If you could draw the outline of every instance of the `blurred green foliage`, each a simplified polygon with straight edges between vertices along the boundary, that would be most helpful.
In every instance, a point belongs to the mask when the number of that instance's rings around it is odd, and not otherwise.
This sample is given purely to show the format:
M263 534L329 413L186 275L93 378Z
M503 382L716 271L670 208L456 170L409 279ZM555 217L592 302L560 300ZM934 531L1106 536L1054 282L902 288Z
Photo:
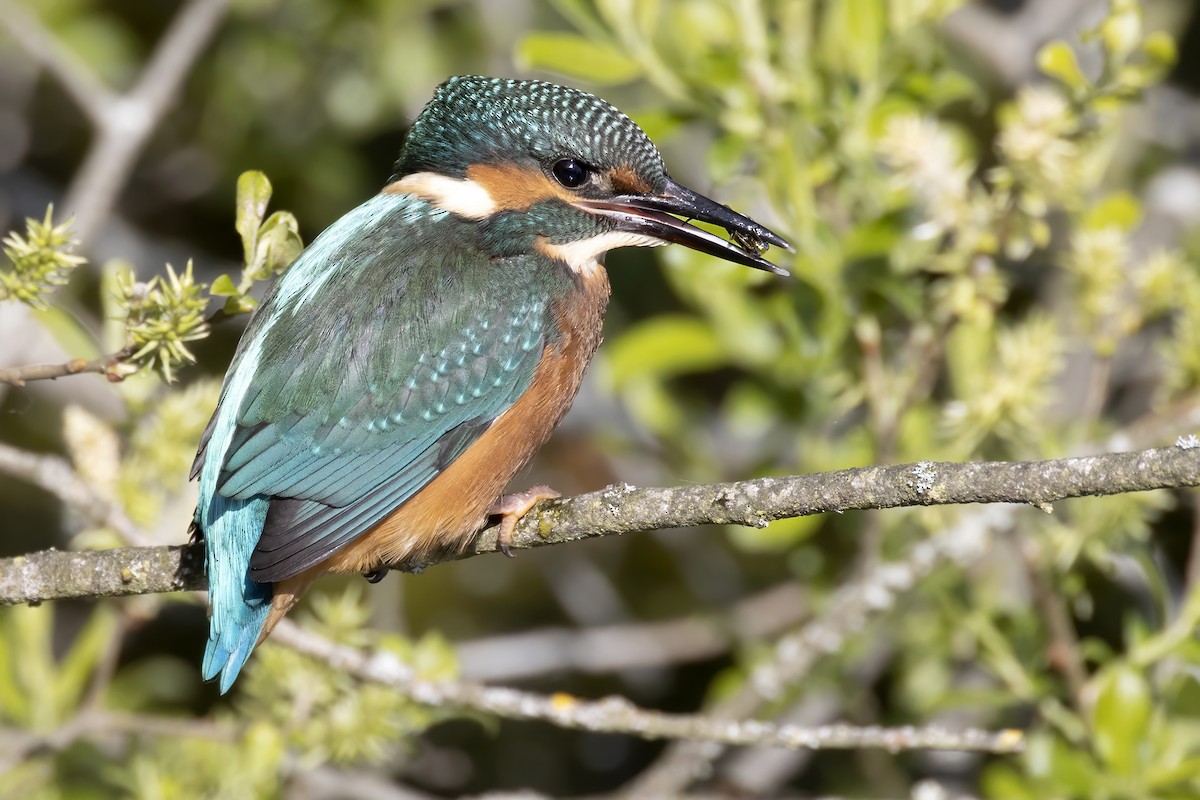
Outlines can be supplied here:
M619 467L654 461L660 481L727 480L884 462L1041 458L1124 445L1147 430L1168 431L1196 402L1200 379L1200 269L1189 241L1146 247L1134 238L1145 217L1143 177L1165 158L1128 135L1145 90L1160 81L1176 56L1170 36L1144 31L1141 4L1118 0L1081 40L1048 42L1036 58L1044 77L1005 97L946 43L941 22L962 3L951 0L555 0L513 44L516 65L600 90L639 121L678 167L719 186L712 193L786 233L796 246L791 282L735 268L679 247L660 253L669 299L655 316L636 317L630 297L615 297L616 330L595 367L634 429L605 435L604 454ZM780 710L822 691L853 702L845 673L869 642L886 641L897 653L867 719L894 725L946 720L1032 729L1027 754L970 766L968 776L990 798L1179 798L1200 796L1200 651L1192 631L1200 620L1200 591L1164 554L1164 539L1186 524L1173 496L1158 493L1062 502L1050 516L1030 510L974 569L946 566L775 704ZM120 387L130 419L116 426L74 408L64 415L63 444L80 474L148 529L186 499L183 479L219 387L211 377L167 389L143 374L156 367L168 380L191 359L210 294L228 315L253 310L255 285L281 272L301 246L300 229L362 200L362 143L411 113L444 74L477 70L485 26L442 3L261 2L239 2L229 29L198 69L207 93L174 124L196 124L192 145L218 157L215 182L237 188L235 228L243 246L241 276L219 275L208 290L187 270L138 282L129 268L113 264L101 274L107 352L132 346L139 372ZM460 713L421 708L275 646L254 655L233 705L210 709L197 696L195 665L168 654L122 664L119 615L146 620L169 601L143 598L134 608L99 602L67 646L53 646L54 608L20 609L0 613L0 723L23 755L0 773L0 796L278 797L285 781L318 764L401 767L425 730ZM846 575L904 553L972 512L924 509L791 520L728 532L731 558L751 563L759 552L821 603ZM454 651L441 637L373 632L362 592L316 594L305 622L341 642L384 649L431 678L457 675ZM99 5L57 0L39 11L67 47L114 84L128 82L138 43ZM5 296L38 304L77 261L51 217L6 240ZM841 769L804 788L861 797L895 789L878 771ZM743 647L696 694L722 696L737 690L769 647ZM622 589L650 607L678 583L628 569ZM245 165L261 166L296 203L267 216L273 186ZM113 532L82 529L75 546L115 546ZM119 746L99 747L87 726L119 733ZM1132 351L1146 373L1122 372L1120 357ZM924 767L898 760L893 766L914 781ZM1066 640L1050 619L1060 612L1071 623ZM1147 398L1130 408L1118 402L1129 392Z

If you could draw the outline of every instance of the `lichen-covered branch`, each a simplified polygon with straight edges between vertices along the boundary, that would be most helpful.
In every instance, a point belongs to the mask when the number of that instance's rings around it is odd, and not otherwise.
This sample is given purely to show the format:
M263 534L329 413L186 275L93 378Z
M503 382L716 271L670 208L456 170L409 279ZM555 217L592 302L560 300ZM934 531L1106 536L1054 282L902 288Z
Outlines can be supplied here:
M560 727L598 732L633 734L650 739L669 738L717 742L727 745L753 745L803 749L882 748L891 751L929 749L1004 753L1019 752L1024 746L1024 735L1018 730L987 731L979 729L952 731L934 727L860 727L844 725L804 727L753 720L726 720L698 715L661 713L640 708L618 696L592 701L561 693L549 695L470 683L415 678L395 656L386 652L368 654L308 632L285 620L276 630L271 640L312 657L358 679L393 687L418 702L432 706L471 709L508 718L545 721Z
M89 551L63 551L51 550L0 560L0 605L36 604L46 600L80 597L108 597L181 591L205 588L202 548L194 545L139 547Z
M625 485L573 497L543 502L517 525L512 549L526 549L608 535L709 524L767 525L772 520L821 513L873 508L974 503L1024 503L1049 511L1053 502L1067 498L1200 485L1200 449L1188 437L1174 447L1035 462L921 463L882 467L871 467L721 484L643 489ZM0 605L67 598L154 593L201 589L206 586L194 545L174 548L136 548L84 553L47 552L0 561ZM464 553L440 559L451 560L496 550L495 528L484 531ZM23 475L0 457L0 470ZM401 570L429 565L398 565Z

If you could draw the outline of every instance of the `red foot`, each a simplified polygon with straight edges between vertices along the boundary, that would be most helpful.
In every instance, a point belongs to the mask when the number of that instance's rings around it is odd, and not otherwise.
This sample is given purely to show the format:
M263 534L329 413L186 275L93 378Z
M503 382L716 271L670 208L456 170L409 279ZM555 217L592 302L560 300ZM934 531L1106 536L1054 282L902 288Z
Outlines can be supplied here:
M538 485L521 492L502 496L489 510L489 514L501 517L497 541L497 547L502 553L510 558L514 557L511 548L512 538L517 522L535 506L543 500L560 498L562 494L544 485Z

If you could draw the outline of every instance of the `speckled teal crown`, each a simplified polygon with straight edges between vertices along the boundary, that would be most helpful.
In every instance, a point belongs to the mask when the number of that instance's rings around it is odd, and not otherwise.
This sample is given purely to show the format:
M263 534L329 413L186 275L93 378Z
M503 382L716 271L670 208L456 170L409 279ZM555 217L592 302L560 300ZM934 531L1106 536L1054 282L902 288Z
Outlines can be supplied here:
M653 182L666 173L658 150L634 121L610 104L586 92L539 81L529 81L473 76L455 76L442 83L412 126L396 164L392 179L423 170L460 177L471 164L534 161L542 163L565 157L578 158L597 168L629 167Z

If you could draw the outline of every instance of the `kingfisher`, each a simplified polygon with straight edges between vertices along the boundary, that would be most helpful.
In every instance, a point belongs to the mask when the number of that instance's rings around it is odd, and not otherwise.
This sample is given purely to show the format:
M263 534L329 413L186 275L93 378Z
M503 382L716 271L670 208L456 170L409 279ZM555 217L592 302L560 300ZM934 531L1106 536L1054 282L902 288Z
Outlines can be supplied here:
M464 548L492 516L500 518L499 548L507 553L515 523L541 499L558 495L544 486L505 496L502 491L542 445L567 411L599 343L610 289L603 260L610 248L677 243L731 262L787 275L762 256L770 245L791 249L782 236L671 179L655 146L637 124L610 104L586 92L538 81L459 76L443 82L410 128L386 186L316 237L274 284L244 330L192 468L200 489L193 530L205 543L210 629L201 672L228 692L250 654L320 574L372 573ZM727 231L729 240L688 223L699 220Z

